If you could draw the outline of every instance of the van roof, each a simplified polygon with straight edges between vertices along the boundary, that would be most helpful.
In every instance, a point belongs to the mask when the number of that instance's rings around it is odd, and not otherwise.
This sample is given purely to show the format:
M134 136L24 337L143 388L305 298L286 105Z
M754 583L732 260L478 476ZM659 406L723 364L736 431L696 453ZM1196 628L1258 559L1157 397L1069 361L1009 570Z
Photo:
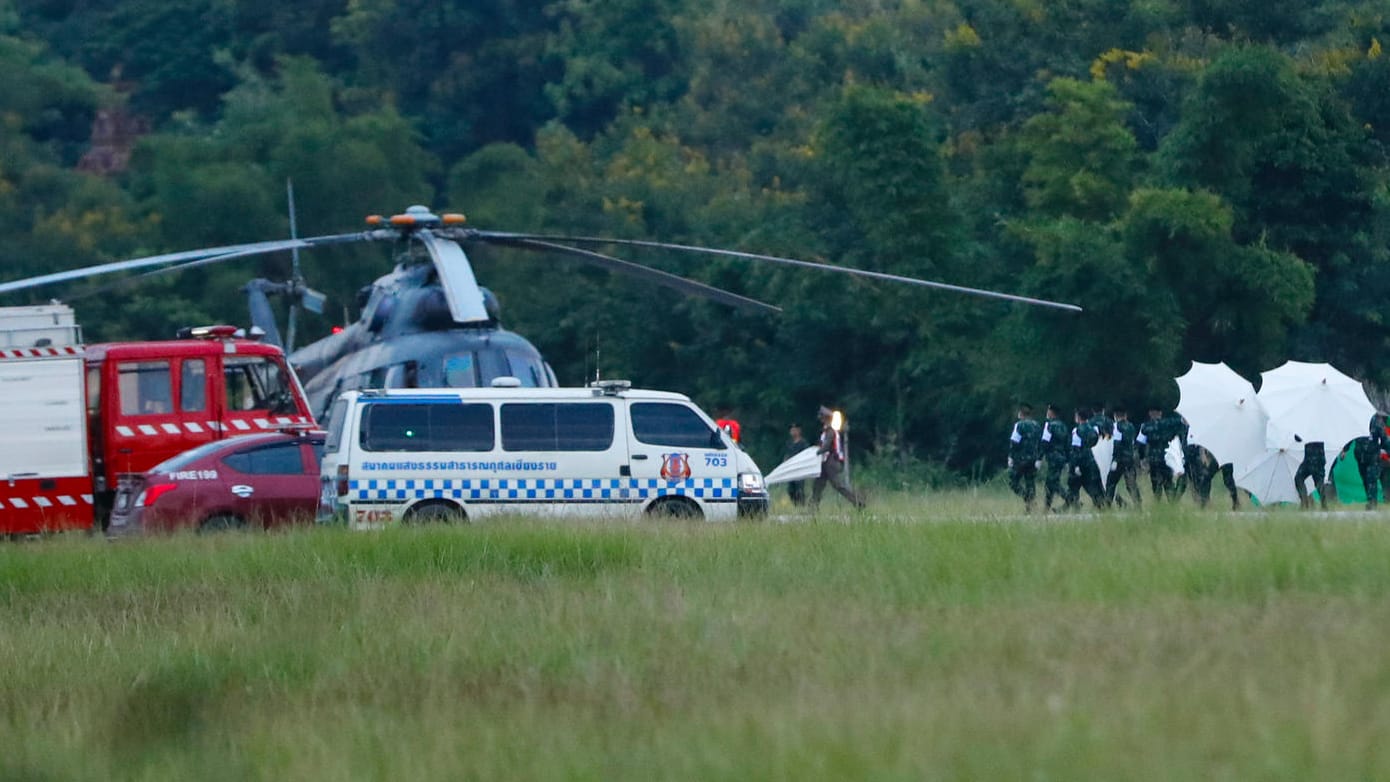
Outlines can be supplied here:
M534 401L587 400L608 397L615 397L633 400L657 400L691 402L687 395L671 392L640 389L629 389L613 394L605 394L602 389L585 387L549 388L520 388L488 387L484 388L445 388L385 389L345 392L344 396L351 394L363 399L382 398L459 398L464 400L485 401L527 400Z

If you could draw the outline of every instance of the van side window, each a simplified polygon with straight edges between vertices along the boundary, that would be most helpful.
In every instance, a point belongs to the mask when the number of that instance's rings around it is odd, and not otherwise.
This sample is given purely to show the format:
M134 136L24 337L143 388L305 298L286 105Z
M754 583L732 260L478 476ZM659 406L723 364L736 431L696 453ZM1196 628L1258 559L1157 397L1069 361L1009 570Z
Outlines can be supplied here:
M495 434L492 406L488 404L466 404L445 401L416 403L377 402L366 405L362 413L360 443L364 450L378 452L466 451L490 451L494 448Z
M610 403L508 403L502 405L500 416L503 449L507 451L606 451L612 446L614 435L614 410Z
M671 403L635 403L630 408L634 437L640 442L652 445L703 448L724 448L722 440L714 436L714 430L691 408L681 404Z
M117 365L120 411L122 415L139 415L166 414L172 412L170 361L144 361L140 362L121 362Z

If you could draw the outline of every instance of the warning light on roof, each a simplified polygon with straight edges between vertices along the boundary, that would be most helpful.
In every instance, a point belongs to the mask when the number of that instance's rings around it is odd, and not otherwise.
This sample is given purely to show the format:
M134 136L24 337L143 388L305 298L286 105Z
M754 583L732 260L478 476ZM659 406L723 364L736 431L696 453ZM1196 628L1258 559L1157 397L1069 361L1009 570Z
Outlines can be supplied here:
M371 226L376 227L382 225L384 218L380 215L374 214L366 217L366 223Z
M331 328L331 334L338 334L343 332L344 328L341 326L336 326L336 325Z
M463 225L466 221L466 216L461 213L446 213L441 216L442 223L449 226L456 225Z
M393 226L404 227L414 226L416 223L416 216L407 214L397 214L390 217L390 222Z

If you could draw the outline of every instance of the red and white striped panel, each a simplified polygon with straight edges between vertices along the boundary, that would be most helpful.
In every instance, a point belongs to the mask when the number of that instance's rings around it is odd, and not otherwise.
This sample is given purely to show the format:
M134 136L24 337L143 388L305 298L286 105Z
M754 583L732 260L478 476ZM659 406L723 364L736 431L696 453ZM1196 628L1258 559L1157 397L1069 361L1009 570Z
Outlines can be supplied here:
M63 356L79 356L83 354L83 348L79 346L65 346L61 347L21 348L0 350L0 359L41 358Z
M122 437L163 437L185 433L200 434L219 431L241 434L274 430L280 426L299 423L313 423L305 416L297 416L289 417L281 416L273 419L261 418L248 420L234 419L227 422L212 421L198 422L165 422L154 424L118 425L114 427L116 434Z
M87 494L75 495L55 494L53 495L40 495L28 497L6 497L0 498L0 510L12 509L17 510L44 509L59 507L71 508L81 505L89 506L93 505L93 495Z

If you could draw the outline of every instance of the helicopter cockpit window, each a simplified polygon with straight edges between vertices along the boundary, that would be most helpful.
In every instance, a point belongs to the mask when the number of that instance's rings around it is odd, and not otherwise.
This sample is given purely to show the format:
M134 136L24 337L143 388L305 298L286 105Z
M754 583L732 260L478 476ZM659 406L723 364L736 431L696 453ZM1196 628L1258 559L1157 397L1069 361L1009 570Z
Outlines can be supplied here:
M506 355L502 350L495 348L485 348L477 353L479 369L482 379L482 386L489 386L494 378L510 376L512 372L507 360Z
M521 381L521 387L536 388L547 386L546 377L543 366L537 358L515 351L507 351L507 356L510 366L510 373Z
M724 449L724 445L713 429L692 409L682 404L668 403L633 403L630 408L633 432L636 439L644 444L683 447Z
M293 394L287 376L279 365L266 357L229 357L224 359L224 375L227 405L229 410L243 411L262 410L272 413L294 412L296 408Z
M167 414L172 412L172 397L169 361L144 361L140 362L120 362L117 367L121 415L146 415Z
M207 385L206 380L206 362L202 359L186 359L181 362L180 383L180 409L185 412L200 412L206 410Z
M470 388L479 386L476 369L476 362L473 354L470 352L444 357L443 369L444 386L451 388Z

